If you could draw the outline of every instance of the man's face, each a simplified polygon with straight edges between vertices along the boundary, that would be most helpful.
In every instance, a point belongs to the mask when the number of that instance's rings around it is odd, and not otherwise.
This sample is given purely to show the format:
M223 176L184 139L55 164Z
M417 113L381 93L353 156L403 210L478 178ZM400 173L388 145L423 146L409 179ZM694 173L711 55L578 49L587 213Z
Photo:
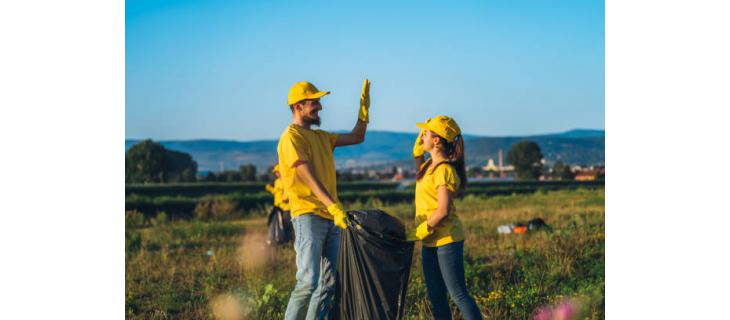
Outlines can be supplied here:
M302 120L308 124L313 125L320 126L321 120L318 113L322 108L319 99L307 99L309 100L304 100L299 103L301 107L300 111L302 116Z

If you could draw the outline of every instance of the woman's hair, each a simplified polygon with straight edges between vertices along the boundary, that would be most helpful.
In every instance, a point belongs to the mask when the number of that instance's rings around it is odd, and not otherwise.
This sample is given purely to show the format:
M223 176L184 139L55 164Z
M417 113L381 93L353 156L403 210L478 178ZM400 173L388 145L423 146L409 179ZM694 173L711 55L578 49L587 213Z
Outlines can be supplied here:
M448 164L452 165L455 169L460 179L460 184L458 187L458 191L462 191L466 186L467 182L467 178L464 161L465 153L463 139L461 135L457 135L452 143L442 137L438 136L439 142L443 147L448 160ZM420 180L425 174L432 162L432 158L429 158L419 170L417 174L417 180ZM438 166L447 162L443 162L436 165Z

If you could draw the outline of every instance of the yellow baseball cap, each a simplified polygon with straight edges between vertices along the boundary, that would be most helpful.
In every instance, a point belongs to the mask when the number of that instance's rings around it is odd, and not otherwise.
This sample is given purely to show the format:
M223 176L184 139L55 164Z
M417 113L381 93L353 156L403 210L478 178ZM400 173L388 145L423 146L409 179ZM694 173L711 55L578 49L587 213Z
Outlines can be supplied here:
M424 123L417 123L416 126L423 129L429 130L444 138L449 142L453 142L456 137L461 134L461 130L456 121L451 118L447 116L440 115L431 119L427 119Z
M300 101L307 99L316 99L321 97L330 93L329 91L320 91L312 84L308 82L296 82L291 88L288 95L288 105L292 105Z

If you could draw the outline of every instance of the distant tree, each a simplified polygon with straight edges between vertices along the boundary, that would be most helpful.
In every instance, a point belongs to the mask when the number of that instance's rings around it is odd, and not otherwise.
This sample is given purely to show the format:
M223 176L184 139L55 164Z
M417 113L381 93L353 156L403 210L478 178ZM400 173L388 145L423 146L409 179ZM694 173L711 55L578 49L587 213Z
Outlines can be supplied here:
M147 139L131 147L127 152L125 156L125 181L135 183L187 182L190 181L196 181L197 164L189 154L165 149L162 145L149 139Z
M273 170L274 166L273 165L266 167L266 171L259 175L258 176L258 181L265 182L270 182L275 180L276 178L275 173L274 175Z
M241 165L239 168L240 175L241 179L241 181L256 181L256 166L252 164L247 164L249 165Z
M535 180L539 178L542 172L543 166L541 162L543 158L539 145L533 141L522 141L511 146L507 154L507 162L515 167L518 179L523 180Z
M470 177L475 177L481 175L485 174L484 173L481 167L477 166L472 166L474 167L470 167L467 171L467 176Z
M183 152L170 150L166 150L165 162L166 182L195 182L197 179L196 175L197 173L197 163L193 160L191 155Z
M255 165L248 164L250 165L241 165L238 170L228 170L217 172L209 172L203 180L210 182L248 182L265 181L269 181L273 180L273 174L265 173L263 175L259 176L256 175L256 169Z
M276 178L276 177L273 173L269 172L266 172L259 175L257 175L257 181L264 182L270 182L275 180Z
M569 166L567 166L560 160L559 160L554 164L553 168L552 177L559 180L570 181L575 179L575 177Z
M348 172L344 172L336 170L336 178L337 182L347 182L351 181L350 173Z
M132 146L127 152L125 158L125 182L131 182L151 183L154 182L164 182L165 148L161 145L151 140L145 140Z
M598 168L600 169L596 170L595 176L595 180L605 180L605 172L602 168Z
M229 170L230 171L226 171L222 172L223 178L224 176L223 181L228 182L238 182L242 181L242 176L240 172L239 171L235 171Z
M367 176L364 174L348 172L349 171L336 171L336 175L338 183L339 182L345 182L364 181L369 180Z

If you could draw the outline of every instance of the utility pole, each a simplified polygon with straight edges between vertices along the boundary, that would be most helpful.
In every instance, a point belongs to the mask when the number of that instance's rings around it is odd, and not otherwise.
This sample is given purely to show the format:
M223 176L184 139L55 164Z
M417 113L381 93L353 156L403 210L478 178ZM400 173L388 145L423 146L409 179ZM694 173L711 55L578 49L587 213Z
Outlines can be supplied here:
M503 153L502 149L499 149L498 156L499 154L499 173L501 178L505 178L505 174L503 168Z

